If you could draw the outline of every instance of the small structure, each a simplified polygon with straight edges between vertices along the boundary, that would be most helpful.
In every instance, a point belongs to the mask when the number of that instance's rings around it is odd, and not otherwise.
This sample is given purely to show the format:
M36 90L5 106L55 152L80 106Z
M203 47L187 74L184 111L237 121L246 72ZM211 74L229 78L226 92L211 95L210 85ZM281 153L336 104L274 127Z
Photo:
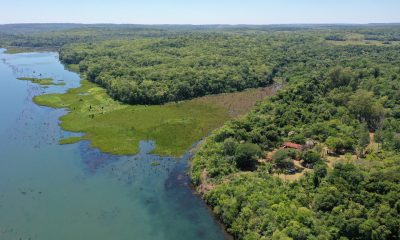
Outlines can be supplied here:
M317 143L315 141L311 140L307 140L303 146L303 150L312 150L310 149L314 148Z
M282 148L286 148L295 149L301 151L303 150L303 146L299 144L291 142L284 142L282 146L284 147Z

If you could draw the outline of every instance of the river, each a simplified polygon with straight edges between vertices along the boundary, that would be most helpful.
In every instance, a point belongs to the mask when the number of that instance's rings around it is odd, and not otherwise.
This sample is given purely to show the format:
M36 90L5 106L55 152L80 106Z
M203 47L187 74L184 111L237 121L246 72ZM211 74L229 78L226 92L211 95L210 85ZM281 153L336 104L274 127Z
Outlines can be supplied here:
M62 130L59 126L59 117L65 114L65 110L37 106L32 101L33 96L45 93L61 93L70 88L79 86L80 78L78 74L66 70L59 61L57 53L35 53L5 54L4 49L0 49L0 235L0 240L164 240L226 239L227 237L202 200L191 190L188 177L186 175L188 155L180 159L152 155L148 153L154 146L154 142L141 142L141 152L135 156L116 156L102 153L96 149L90 148L89 143L84 141L70 145L58 145L58 140L64 137L76 135ZM65 81L66 86L51 86L47 88L25 81L16 80L19 77L47 77ZM151 166L154 161L160 162L159 166Z

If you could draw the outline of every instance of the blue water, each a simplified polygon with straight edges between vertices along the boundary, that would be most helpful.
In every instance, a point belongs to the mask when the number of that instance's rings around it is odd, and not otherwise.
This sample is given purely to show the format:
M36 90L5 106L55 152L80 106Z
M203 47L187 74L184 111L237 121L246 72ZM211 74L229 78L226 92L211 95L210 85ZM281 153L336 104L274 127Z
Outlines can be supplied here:
M141 142L141 153L135 156L115 156L101 153L96 149L90 148L87 141L71 145L58 145L58 140L74 134L60 130L58 118L65 114L64 110L41 107L32 103L32 97L39 94L65 91L69 88L79 86L80 79L78 75L65 69L59 61L57 53L27 53L10 55L4 53L4 49L0 49L0 236L0 240L125 240L168 239L172 240L223 239L227 237L200 198L192 193L186 173L188 155L181 159L157 156L148 154L154 146L154 142ZM53 77L55 81L64 80L67 85L44 88L26 81L17 80L16 77ZM158 162L159 166L152 166L152 162Z

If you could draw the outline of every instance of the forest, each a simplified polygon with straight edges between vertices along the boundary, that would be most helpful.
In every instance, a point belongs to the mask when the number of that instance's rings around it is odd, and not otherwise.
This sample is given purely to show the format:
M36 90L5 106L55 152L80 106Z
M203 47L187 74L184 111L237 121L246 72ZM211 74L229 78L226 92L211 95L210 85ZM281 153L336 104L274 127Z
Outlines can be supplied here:
M258 43L259 39L232 35L223 35L211 34L195 34L173 37L166 39L139 39L125 41L113 40L91 45L83 44L76 44L60 49L60 59L67 64L79 64L80 72L85 74L89 80L103 86L113 98L126 103L135 104L159 104L226 92L234 92L246 89L266 86L272 83L275 62L267 55L272 52L267 41L262 45ZM271 60L265 62L266 58Z
M282 69L292 61L298 61L287 53L295 45L298 51L310 51L306 49L322 44L328 45L326 39L335 42L347 42L342 40L365 42L374 45L397 45L399 39L395 28L391 26L376 26L372 32L367 27L324 26L303 25L295 26L243 26L239 27L221 26L165 26L119 25L71 25L65 24L38 28L37 32L24 33L24 29L29 27L19 27L14 34L10 34L10 26L0 30L0 45L16 47L26 47L50 49L57 49L60 53L60 58L64 63L78 65L81 73L86 75L89 81L99 84L115 99L130 104L160 104L179 101L212 94L241 91L248 88L262 87L271 84ZM58 27L63 30L55 31Z
M306 41L289 44L281 54L285 64L274 77L283 79L286 85L277 95L264 100L245 117L228 122L206 139L194 157L191 172L194 184L202 191L205 199L219 218L237 239L399 239L400 235L400 184L400 78L400 50L398 46L374 43L366 45L354 40L328 40L322 43ZM294 164L294 159L301 159L301 163L308 171L300 178L293 181L282 180L279 176L289 176L299 169ZM314 144L302 151L281 148L284 141L305 146L310 142ZM264 157L270 152L274 153L271 159ZM377 31L377 38L384 39ZM374 145L369 136L374 136ZM343 36L350 35L344 31Z
M238 91L281 83L283 87L277 94L260 102L246 115L227 122L203 141L194 155L190 172L193 182L220 221L236 239L400 239L400 25L361 25L349 26L301 25L297 26L240 26L236 27L144 26L84 26L58 31L50 28L39 32L14 34L0 29L0 47L39 47L59 50L61 61L77 68L86 79L103 87L113 99L130 104L162 104L190 99L207 95ZM302 176L294 180L284 180L300 171ZM301 149L283 148L289 146L301 146Z

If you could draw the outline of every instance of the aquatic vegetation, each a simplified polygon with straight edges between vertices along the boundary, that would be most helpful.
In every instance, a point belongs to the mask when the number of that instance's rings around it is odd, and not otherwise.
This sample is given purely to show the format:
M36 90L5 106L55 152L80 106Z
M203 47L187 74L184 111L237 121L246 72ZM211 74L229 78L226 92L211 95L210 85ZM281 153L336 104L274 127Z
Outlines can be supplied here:
M168 175L161 185L166 197L175 196L177 209L187 206L179 187L187 188L189 176L185 175L186 161L177 161L176 167L169 169L173 158L164 161L152 156L148 159L142 151L127 162L120 161L101 152L124 154L138 153L138 140L155 140L157 147L152 153L180 156L191 145L227 120L247 112L257 99L262 99L267 93L255 98L259 90L205 97L181 102L176 101L216 93L237 91L282 80L286 85L285 89L273 97L260 103L246 116L228 122L199 146L192 162L191 177L206 201L230 233L237 239L347 239L396 239L399 234L399 161L400 141L399 82L399 26L332 27L242 27L237 28L172 31L164 28L160 33L143 29L134 34L126 29L113 31L84 30L68 33L68 38L57 32L42 38L28 36L31 46L51 46L60 48L60 59L75 71L82 73L91 83L84 81L81 87L62 94L53 94L35 97L35 101L41 105L68 109L69 113L61 118L61 126L67 130L84 133L84 137L63 139L59 143L70 143L89 139L92 145L99 148L90 152L84 149L84 164L90 174L109 166L113 176L128 183L134 181L133 167L147 161L144 168L151 177L144 180L143 186L153 188L150 179L158 179L160 169L166 170ZM143 203L152 217L160 211L159 191L156 198L148 198L144 193ZM287 142L311 148L301 154L290 151L275 151ZM118 209L100 211L102 218L112 218ZM123 104L111 98L127 103L156 104L170 102L176 103L150 106ZM295 178L285 178L297 174L298 169L305 173ZM78 146L88 147L86 141Z
M65 87L50 87L48 91L61 93L71 86L79 83L79 76L68 71L59 63L55 53L39 53L12 55L0 53L0 84L2 91L0 105L2 111L0 133L0 190L1 213L0 220L0 240L19 239L63 240L84 238L100 240L137 238L142 239L198 239L219 240L224 239L224 234L203 203L196 195L192 194L192 189L181 185L165 187L164 182L168 179L176 179L186 171L187 159L181 158L164 157L148 154L154 144L150 143L141 143L139 155L133 156L115 156L90 147L89 140L67 146L57 144L59 138L66 137L71 141L80 135L63 132L58 125L60 116L65 110L36 106L32 101L32 96L43 93L43 87L33 83L16 81L16 76L31 76L33 70L36 75L57 76L68 81ZM197 233L203 229L207 229L200 238ZM151 162L160 162L158 167L151 166ZM171 217L177 220L172 222Z
M66 83L61 81L57 82L53 82L55 81L51 78L41 78L25 77L21 77L16 79L24 81L29 81L35 84L38 84L44 86L48 86L52 85L57 86L64 86L65 84Z
M60 140L59 143L59 144L63 145L76 143L82 140L82 137L68 137L70 138L65 138Z
M219 95L162 105L129 105L118 102L109 97L104 89L87 81L82 81L81 87L69 90L66 94L47 94L34 97L34 102L40 105L56 108L67 108L70 112L61 118L61 127L69 131L86 133L80 138L68 138L60 141L61 144L73 143L80 140L90 140L93 147L97 147L104 152L122 155L138 153L138 143L142 140L153 140L157 143L154 153L162 155L181 156L194 143L200 140L214 129L220 126L226 121L234 117L239 113L249 110L257 101L274 92L263 89L254 89L245 92ZM236 104L232 99L244 98L252 104ZM229 102L229 98L233 101L230 105L220 103L224 101Z
M160 162L156 161L153 161L151 164L151 166L155 166L153 167L158 166L160 165Z
M15 54L31 52L39 52L40 49L31 47L6 47L6 51L3 53L10 54ZM44 48L43 50L45 51Z

